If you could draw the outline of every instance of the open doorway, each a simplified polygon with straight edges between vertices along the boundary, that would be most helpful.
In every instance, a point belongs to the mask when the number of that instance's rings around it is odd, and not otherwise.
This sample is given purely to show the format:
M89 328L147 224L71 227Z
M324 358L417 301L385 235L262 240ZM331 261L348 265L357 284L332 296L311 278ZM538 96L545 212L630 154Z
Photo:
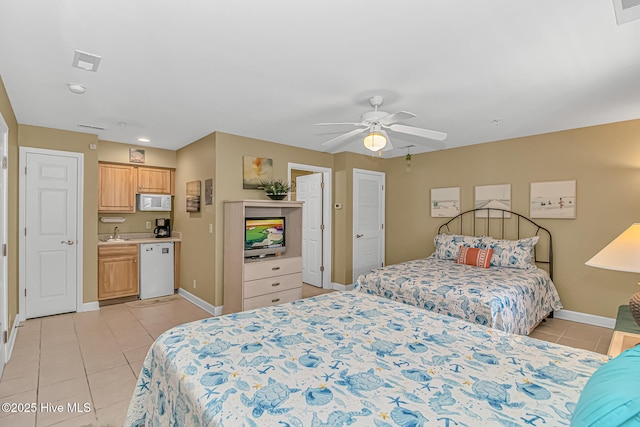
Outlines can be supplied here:
M289 163L288 168L288 177L293 187L290 195L291 200L297 200L306 202L303 208L303 248L302 252L303 264L303 282L310 285L326 289L332 289L331 274L331 213L331 169L303 164Z

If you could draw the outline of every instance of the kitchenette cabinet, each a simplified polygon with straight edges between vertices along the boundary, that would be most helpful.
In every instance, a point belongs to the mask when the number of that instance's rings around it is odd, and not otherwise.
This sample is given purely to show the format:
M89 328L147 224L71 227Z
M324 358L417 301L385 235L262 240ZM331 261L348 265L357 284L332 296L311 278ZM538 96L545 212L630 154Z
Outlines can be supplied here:
M98 197L98 212L103 213L136 213L136 194L166 194L175 195L175 168L145 167L115 163L99 162Z
M98 246L98 300L101 301L116 298L132 296L137 296L139 292L139 248L138 244L113 244L109 245Z
M147 167L137 167L137 193L166 194L174 194L174 171L171 169Z
M135 213L136 209L135 204L135 194L136 168L128 165L107 163L99 163L98 196L98 212L126 213Z

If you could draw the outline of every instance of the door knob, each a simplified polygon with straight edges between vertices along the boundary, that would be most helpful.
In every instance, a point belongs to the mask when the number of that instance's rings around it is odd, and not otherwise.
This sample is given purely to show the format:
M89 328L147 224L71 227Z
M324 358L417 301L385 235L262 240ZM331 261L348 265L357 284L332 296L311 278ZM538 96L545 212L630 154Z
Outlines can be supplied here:
M72 240L67 240L69 241L61 241L62 244L72 245L76 242Z
M364 234L356 234L356 238L360 238L364 236Z

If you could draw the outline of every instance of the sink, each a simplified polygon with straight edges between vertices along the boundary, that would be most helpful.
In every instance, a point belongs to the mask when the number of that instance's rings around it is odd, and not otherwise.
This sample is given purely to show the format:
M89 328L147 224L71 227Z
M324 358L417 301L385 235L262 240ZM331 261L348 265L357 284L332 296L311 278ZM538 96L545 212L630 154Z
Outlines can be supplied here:
M99 241L104 242L113 243L129 241L131 239L115 238L110 238L106 239L102 239Z

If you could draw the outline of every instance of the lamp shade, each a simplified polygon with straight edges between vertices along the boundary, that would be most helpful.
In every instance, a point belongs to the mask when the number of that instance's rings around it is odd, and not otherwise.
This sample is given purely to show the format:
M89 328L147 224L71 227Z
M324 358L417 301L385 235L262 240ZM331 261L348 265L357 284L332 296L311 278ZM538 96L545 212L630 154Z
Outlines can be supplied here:
M386 146L387 140L381 132L373 131L364 138L364 146L368 149L375 152L380 150Z
M640 223L634 223L626 230L593 257L586 262L586 265L599 268L628 272L640 273Z

